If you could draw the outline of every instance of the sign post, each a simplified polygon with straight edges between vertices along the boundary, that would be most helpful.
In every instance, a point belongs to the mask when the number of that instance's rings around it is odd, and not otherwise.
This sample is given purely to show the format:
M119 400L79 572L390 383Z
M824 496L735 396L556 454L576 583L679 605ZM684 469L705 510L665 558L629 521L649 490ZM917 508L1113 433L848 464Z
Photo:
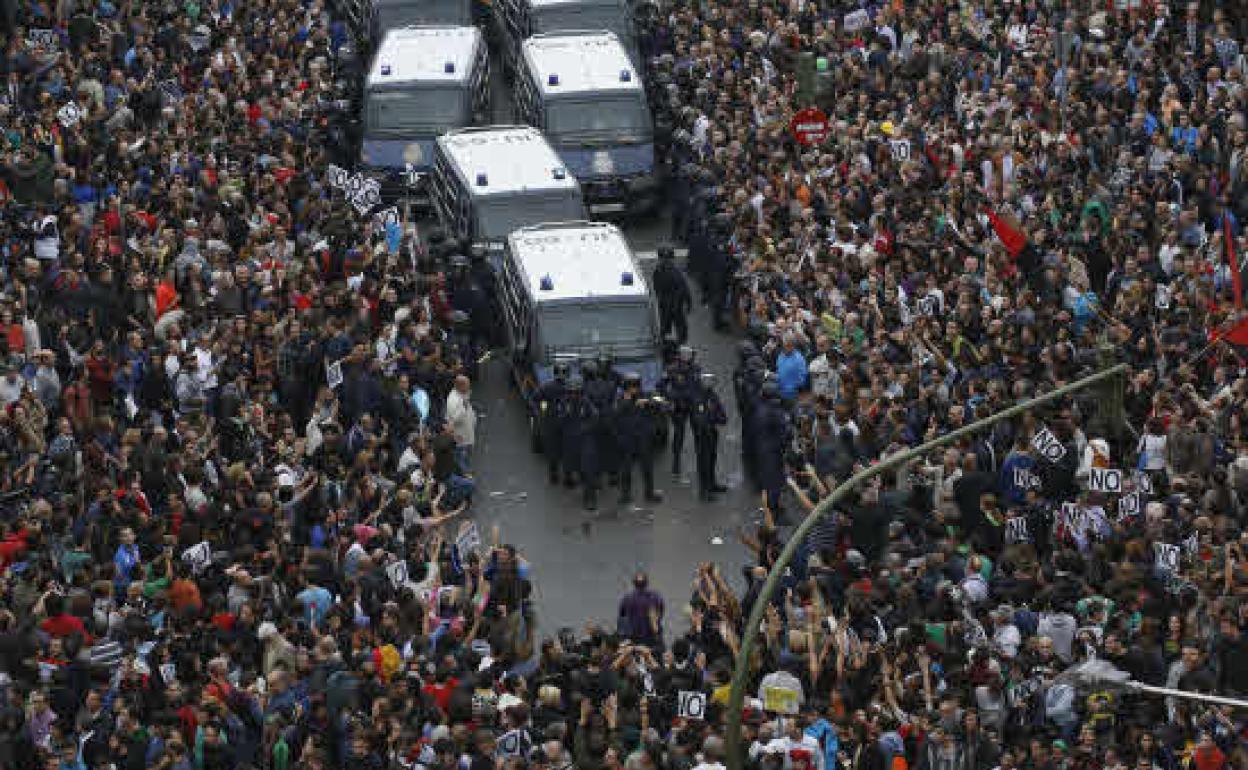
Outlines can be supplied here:
M830 134L830 126L828 116L821 110L812 107L800 110L793 117L790 123L790 130L796 140L804 146L815 146L824 143Z

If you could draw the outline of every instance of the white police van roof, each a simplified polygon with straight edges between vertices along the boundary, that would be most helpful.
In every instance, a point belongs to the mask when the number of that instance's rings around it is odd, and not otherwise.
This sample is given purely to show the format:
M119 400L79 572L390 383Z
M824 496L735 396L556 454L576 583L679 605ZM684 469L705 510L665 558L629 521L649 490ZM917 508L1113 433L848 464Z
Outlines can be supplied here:
M408 26L387 31L373 61L367 80L367 88L419 81L461 82L469 78L481 38L480 32L475 26Z
M614 33L607 31L565 32L535 35L523 43L523 54L545 97L588 92L615 91L642 91L642 84L626 50Z
M524 190L580 190L577 181L540 131L532 127L493 126L489 127L457 129L442 135L437 141L450 162L457 167L472 194L484 196L511 193Z
M576 222L538 225L518 230L509 237L509 247L517 268L537 303L588 298L643 298L648 295L647 282L623 233L614 224L593 222Z

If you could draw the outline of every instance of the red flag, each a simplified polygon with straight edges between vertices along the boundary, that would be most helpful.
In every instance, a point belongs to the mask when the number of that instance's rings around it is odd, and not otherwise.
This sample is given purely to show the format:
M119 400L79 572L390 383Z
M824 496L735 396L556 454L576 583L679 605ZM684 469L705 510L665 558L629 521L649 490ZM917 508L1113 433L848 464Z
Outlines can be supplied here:
M1240 266L1236 251L1229 213L1224 209L1223 218L1223 242L1225 255L1231 275L1234 305L1237 310L1243 310L1243 296Z
M1027 244L1026 235L1012 222L999 216L994 210L988 208L987 215L996 234L1012 258L1016 258Z
M1248 346L1248 317L1239 321L1225 333L1221 335L1222 339L1237 345Z

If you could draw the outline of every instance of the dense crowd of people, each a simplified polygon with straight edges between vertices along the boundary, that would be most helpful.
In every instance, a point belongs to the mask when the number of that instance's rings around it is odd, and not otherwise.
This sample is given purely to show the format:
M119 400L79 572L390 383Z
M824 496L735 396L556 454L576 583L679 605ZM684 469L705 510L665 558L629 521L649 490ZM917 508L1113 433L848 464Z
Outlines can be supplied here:
M764 522L741 539L750 556L740 579L712 563L693 565L690 597L663 597L638 573L612 628L542 629L527 557L471 521L476 416L471 394L492 305L490 269L455 243L362 216L325 177L330 161L345 164L337 52L350 33L319 0L0 2L5 84L0 93L0 406L0 769L425 768L429 770L722 770L729 672L747 634L758 634L743 716L747 762L759 770L1212 770L1246 766L1244 712L1178 697L1158 698L1062 676L1094 657L1149 685L1248 697L1247 465L1238 265L1248 204L1243 3L1001 1L885 3L682 0L637 8L649 90L670 174L673 238L687 245L695 298L670 258L657 269L661 324L683 344L690 299L708 304L713 325L744 332L733 388L750 482L758 486ZM648 437L668 422L678 473L686 429L693 434L700 495L714 499L716 432L728 417L690 348L676 348L658 400L627 380L602 395L631 430L602 435L614 465L565 450L591 410L552 394L550 478L579 477L591 507L605 471L630 499L632 471L640 466L645 500L662 513ZM859 491L811 532L757 630L743 623L796 520L859 468L1118 361L1132 368L1121 388L1092 391L1006 422ZM787 128L794 111L814 105L832 118L827 142L803 147ZM565 383L582 399L613 381L607 372Z

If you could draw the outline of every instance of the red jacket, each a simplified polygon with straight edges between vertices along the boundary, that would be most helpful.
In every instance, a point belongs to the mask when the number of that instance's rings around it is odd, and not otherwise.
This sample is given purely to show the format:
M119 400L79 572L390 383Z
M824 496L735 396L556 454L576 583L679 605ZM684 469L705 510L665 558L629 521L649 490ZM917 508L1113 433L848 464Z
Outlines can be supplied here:
M40 623L40 629L51 636L58 638L63 638L78 634L82 635L87 644L92 643L92 637L87 631L82 621L73 615L63 613L57 616L49 617Z

